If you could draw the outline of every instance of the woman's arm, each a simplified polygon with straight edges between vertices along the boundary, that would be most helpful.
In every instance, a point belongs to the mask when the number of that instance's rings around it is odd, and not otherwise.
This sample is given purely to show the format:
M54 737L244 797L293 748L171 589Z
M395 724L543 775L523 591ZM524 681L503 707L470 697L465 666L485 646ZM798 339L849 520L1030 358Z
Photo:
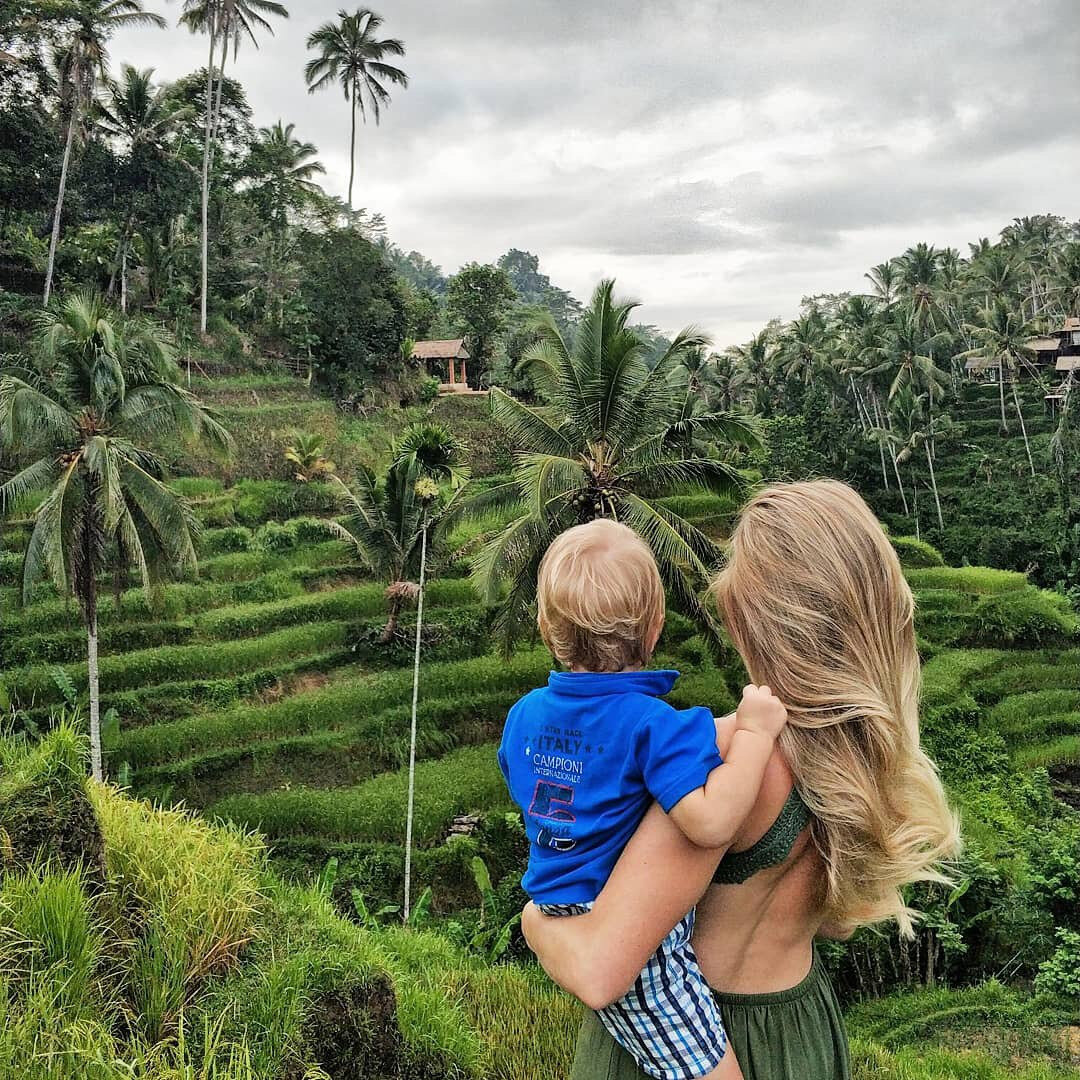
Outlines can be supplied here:
M571 917L547 917L531 904L524 911L522 925L525 938L552 979L591 1008L600 1009L619 999L627 992L665 937L702 896L724 851L699 848L689 841L659 807L654 804L627 845L590 913Z

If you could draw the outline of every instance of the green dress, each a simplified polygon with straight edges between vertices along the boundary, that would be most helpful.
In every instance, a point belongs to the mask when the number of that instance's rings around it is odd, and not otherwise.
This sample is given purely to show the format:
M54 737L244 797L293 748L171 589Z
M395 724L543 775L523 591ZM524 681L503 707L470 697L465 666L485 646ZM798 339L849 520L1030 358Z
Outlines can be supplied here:
M810 971L803 981L788 990L764 994L730 994L713 991L730 1041L746 1080L851 1080L851 1065L842 1014L826 971L816 951ZM780 864L789 854L796 839L811 818L799 794L794 791L772 827L759 842L746 851L726 856L715 874L714 881L726 884L740 883L764 867ZM580 1031L571 1080L650 1080L609 1034L593 1012L587 1013Z

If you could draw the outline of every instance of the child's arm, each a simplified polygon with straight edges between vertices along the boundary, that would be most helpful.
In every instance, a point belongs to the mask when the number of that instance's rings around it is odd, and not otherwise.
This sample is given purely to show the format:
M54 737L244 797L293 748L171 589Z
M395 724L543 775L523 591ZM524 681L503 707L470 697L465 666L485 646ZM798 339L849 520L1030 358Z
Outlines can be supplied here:
M669 810L669 815L688 839L702 847L725 848L731 844L756 801L767 764L772 754L775 741L787 720L787 710L766 686L758 687L746 686L736 717L736 728L723 764L711 771L704 786L689 793Z

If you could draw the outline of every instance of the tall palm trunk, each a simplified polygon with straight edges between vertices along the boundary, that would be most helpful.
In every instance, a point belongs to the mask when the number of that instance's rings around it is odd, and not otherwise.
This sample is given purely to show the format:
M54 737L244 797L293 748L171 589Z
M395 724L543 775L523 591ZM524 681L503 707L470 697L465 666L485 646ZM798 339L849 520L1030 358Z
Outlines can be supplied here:
M217 141L220 137L221 121L222 97L225 74L225 68L228 52L228 36L225 34L223 42L223 51L218 74L211 134L210 163L211 172L214 166L214 160Z
M1005 373L1004 363L999 361L998 372L1001 423L1002 431L1007 432L1008 428L1005 409L1004 381Z
M214 58L216 50L216 24L211 19L210 30L210 49L207 74L205 116L205 132L201 182L201 286L200 309L200 332L205 335L207 327L208 251L208 216L210 157L213 129L213 86Z
M905 516L909 516L910 512L898 464L897 456L894 449L890 445L890 455L892 462L893 468L902 502Z
M418 696L422 633L422 626L427 543L427 523L425 519L422 528L422 541L415 643L412 697L406 826L403 920L407 923L410 915L411 891L411 861L414 807Z
M78 91L73 97L72 109L67 132L57 199L54 212L45 281L43 303L47 306L51 297L56 252L59 238L63 205L65 197L69 167L78 115Z
M351 109L350 167L350 171L348 191L348 204L351 211L353 203L353 190L355 167L356 120L356 96L358 88L354 80L350 99Z
M1032 477L1036 476L1036 472L1033 461L1030 444L1020 403L1017 388L1017 380L1014 379L1012 385L1012 393L1014 405L1020 425L1026 453L1028 459Z
M100 717L98 653L97 595L96 566L94 556L96 546L92 535L93 523L96 518L96 508L92 503L88 507L81 531L82 562L76 587L87 632L87 662L89 705L89 730L91 754L91 772L94 779L99 781L103 780Z
M927 440L924 445L929 471L930 479L935 502L937 517L940 529L944 530L943 516L936 479L930 441Z

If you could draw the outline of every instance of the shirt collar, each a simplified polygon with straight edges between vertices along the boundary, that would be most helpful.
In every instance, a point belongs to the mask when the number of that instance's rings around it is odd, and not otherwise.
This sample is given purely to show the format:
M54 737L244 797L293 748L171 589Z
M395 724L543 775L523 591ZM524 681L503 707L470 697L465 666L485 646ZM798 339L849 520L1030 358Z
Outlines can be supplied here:
M606 673L578 672L550 672L549 687L558 693L581 697L613 694L640 693L660 697L670 692L679 676L679 671L666 669Z

